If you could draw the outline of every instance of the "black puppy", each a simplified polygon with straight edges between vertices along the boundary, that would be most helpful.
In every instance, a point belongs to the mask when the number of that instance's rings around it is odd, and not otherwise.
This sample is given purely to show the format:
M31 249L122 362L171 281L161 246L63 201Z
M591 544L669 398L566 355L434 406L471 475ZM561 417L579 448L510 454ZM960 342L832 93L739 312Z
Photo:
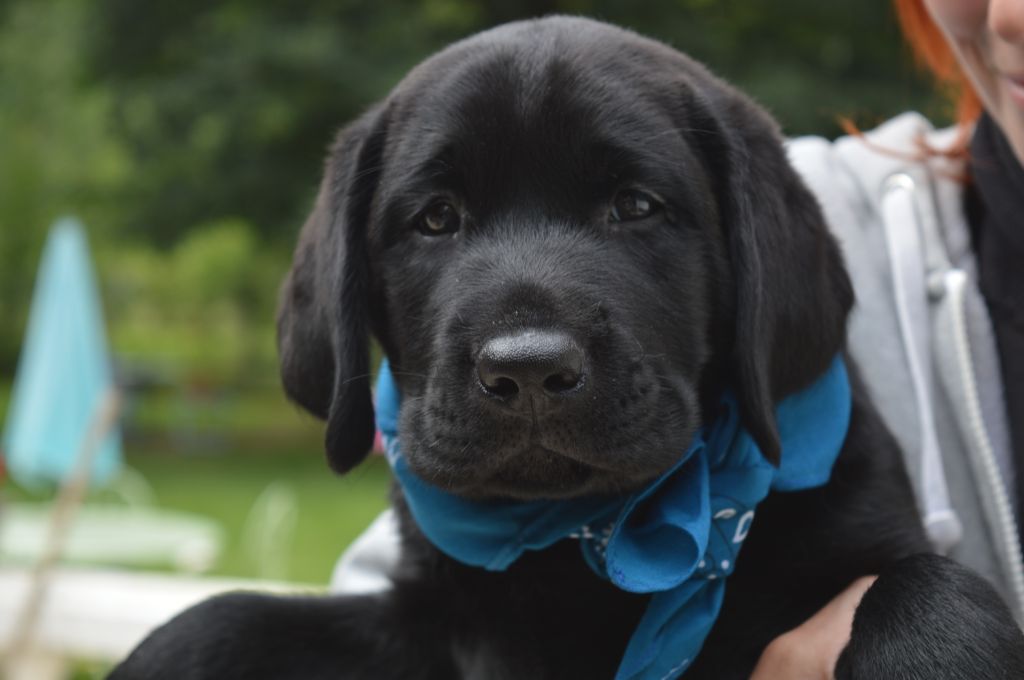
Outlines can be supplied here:
M374 433L368 358L371 331L389 357L402 400L400 427L406 462L419 478L460 497L482 501L599 498L632 493L671 468L699 429L714 418L724 390L735 391L743 426L775 465L784 457L774 412L778 401L813 384L842 350L852 288L816 203L786 162L776 126L755 104L673 49L619 29L583 19L552 18L504 26L456 44L417 67L384 102L342 131L330 154L316 207L305 225L283 293L279 330L283 380L290 397L327 421L326 448L331 467L344 473L365 457ZM588 568L573 537L525 554L502 572L470 567L443 554L423 536L398 490L393 498L402 520L403 553L392 590L380 595L291 599L241 594L217 597L181 615L151 635L114 673L112 678L611 678L650 598L618 589ZM840 678L1008 678L1022 675L1024 642L1006 607L986 583L946 559L914 555L928 550L898 449L873 411L850 365L853 394L848 436L826 486L771 496L761 504L711 633L685 678L746 679L768 641L805 620L859 575L881 573L861 607L837 673Z

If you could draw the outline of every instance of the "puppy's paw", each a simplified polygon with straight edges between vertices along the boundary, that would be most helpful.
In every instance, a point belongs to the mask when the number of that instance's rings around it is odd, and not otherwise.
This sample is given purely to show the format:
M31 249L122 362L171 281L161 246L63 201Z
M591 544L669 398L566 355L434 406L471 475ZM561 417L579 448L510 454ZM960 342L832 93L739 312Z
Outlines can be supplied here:
M882 572L857 609L850 642L839 658L835 674L836 680L922 680L1015 679L1024 678L1024 638L1010 611L990 584L981 577L949 559L933 555L917 555L901 560Z
M436 611L419 610L415 602L406 607L396 607L393 600L373 595L357 596L301 596L285 597L240 592L217 596L186 610L150 634L109 676L110 680L448 680L457 676L448 649L445 629L437 623Z
M209 599L184 611L154 631L108 676L108 680L199 680L238 677L241 669L237 667L227 667L227 659L243 659L241 647L246 636L239 632L249 627L249 623L258 606L261 596L242 593L233 593Z

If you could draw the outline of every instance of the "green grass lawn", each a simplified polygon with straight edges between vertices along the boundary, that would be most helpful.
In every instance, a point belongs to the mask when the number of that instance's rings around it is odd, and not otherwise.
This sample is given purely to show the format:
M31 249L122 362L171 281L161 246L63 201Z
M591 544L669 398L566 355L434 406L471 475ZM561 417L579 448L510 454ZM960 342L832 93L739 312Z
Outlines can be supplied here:
M373 456L342 478L329 471L323 452L323 425L286 402L279 389L241 391L220 400L185 398L175 391L152 394L137 400L125 416L129 424L124 453L126 464L138 472L152 489L158 507L190 512L217 520L225 530L224 550L211 574L256 578L268 576L245 533L246 522L259 495L272 483L294 500L298 518L291 535L281 539L275 561L288 565L277 578L326 585L333 565L343 549L386 507L390 474L382 457ZM49 501L54 493L31 493L15 486L9 478L0 488L0 499ZM0 418L6 413L11 384L0 380ZM92 495L92 501L111 501L114 494L106 490Z
M320 451L306 451L301 453L287 452L232 453L214 456L129 455L128 461L151 483L160 506L197 513L220 521L227 531L225 553L212 573L236 576L255 577L260 575L259 566L246 547L244 526L258 496L272 483L283 483L293 491L297 509L297 520L290 544L280 546L288 555L287 579L314 583L326 583L339 553L387 506L387 490L390 474L382 457L373 457L344 477L338 477L329 470Z
M130 447L126 453L127 464L139 472L153 489L157 507L190 512L217 520L225 530L224 550L211 574L257 578L266 576L245 532L246 523L258 497L271 483L283 487L294 500L297 516L294 530L277 541L275 559L285 562L287 569L273 577L316 584L327 584L334 563L343 549L387 506L387 491L390 475L384 460L375 455L343 478L331 473L319 450L308 448L298 451L260 450L256 452L230 451L224 454L183 455L166 452L134 453ZM31 494L7 482L4 495L13 500L48 500L49 495ZM94 494L91 500L111 501L110 491Z

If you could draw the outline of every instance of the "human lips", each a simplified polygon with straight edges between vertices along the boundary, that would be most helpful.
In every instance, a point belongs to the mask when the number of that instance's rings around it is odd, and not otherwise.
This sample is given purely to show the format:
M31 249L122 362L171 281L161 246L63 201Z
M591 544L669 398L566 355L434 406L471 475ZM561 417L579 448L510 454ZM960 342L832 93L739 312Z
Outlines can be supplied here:
M1016 74L1008 74L1004 73L1003 78L1007 85L1007 90L1010 97L1018 107L1024 108L1024 73Z

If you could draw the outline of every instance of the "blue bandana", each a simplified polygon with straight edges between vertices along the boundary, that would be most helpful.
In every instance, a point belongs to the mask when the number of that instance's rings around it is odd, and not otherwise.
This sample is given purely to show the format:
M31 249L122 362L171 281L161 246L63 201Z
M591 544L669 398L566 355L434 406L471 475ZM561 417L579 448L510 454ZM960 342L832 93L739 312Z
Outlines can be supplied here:
M663 680L680 677L696 657L719 613L728 577L753 520L756 506L771 491L796 491L826 484L847 432L851 407L850 388L844 364L838 356L824 375L806 389L783 400L775 410L783 450L780 468L771 466L740 422L736 397L726 394L716 421L698 431L678 462L660 477L627 498L586 498L552 501L471 501L451 494L420 479L409 468L400 449L397 428L400 396L385 360L377 384L377 421L384 437L388 459L419 528L437 548L458 561L490 570L504 571L526 550L540 550L568 537L579 538L584 559L595 572L625 591L651 594L649 605L631 636L615 680Z

